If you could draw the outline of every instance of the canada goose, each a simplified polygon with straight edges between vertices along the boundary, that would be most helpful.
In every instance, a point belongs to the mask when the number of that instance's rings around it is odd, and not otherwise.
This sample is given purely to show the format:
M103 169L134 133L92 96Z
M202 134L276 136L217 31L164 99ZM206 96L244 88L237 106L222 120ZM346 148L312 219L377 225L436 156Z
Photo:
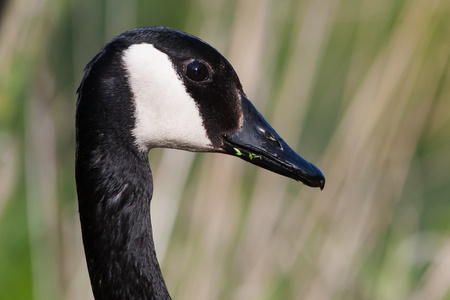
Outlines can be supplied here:
M153 241L150 214L150 203L153 188L151 171L148 162L148 150L157 147L173 148L191 151L216 152L233 155L259 166L301 182L309 186L324 188L325 180L320 170L296 154L264 119L246 97L237 75L230 64L217 50L194 36L165 27L146 27L128 31L114 38L86 67L84 77L79 88L76 112L76 181L83 241L92 288L95 299L170 299L157 259Z

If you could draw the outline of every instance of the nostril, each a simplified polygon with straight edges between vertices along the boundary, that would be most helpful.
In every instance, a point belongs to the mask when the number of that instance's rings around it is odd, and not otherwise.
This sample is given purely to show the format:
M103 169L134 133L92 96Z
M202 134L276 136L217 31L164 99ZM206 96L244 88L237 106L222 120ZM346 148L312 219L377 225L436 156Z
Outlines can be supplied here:
M268 138L268 140L276 142L277 141L273 135L268 132L265 132L265 136L267 140Z
M273 145L279 148L282 148L281 145L277 139L270 133L266 131L264 134L265 138L270 141Z

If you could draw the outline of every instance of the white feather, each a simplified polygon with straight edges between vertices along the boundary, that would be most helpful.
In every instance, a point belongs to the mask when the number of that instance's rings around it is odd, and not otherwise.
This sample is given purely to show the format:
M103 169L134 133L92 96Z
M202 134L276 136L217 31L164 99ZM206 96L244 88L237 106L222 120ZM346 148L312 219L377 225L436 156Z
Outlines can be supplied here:
M194 151L206 151L213 148L204 128L201 116L193 98L187 93L183 84L167 55L148 44L144 43L131 45L124 53L123 60L128 73L129 83L134 94L136 123L133 133L139 148L144 152L156 147L173 148Z

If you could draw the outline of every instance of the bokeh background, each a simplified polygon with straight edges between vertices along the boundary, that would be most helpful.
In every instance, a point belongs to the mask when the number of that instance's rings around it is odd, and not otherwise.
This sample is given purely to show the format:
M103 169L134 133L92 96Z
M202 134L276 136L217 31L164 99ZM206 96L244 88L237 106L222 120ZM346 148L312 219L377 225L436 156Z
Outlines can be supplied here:
M325 190L312 189L234 158L216 154L196 154L170 150L153 150L149 156L156 186L152 208L157 251L168 287L174 299L315 299L450 299L450 0L191 0L185 1L127 0L4 0L0 7L0 299L67 300L92 299L81 239L74 179L74 126L75 92L88 61L115 35L138 26L165 25L197 35L217 48L234 66L250 99L285 140L304 157L321 168L327 179Z

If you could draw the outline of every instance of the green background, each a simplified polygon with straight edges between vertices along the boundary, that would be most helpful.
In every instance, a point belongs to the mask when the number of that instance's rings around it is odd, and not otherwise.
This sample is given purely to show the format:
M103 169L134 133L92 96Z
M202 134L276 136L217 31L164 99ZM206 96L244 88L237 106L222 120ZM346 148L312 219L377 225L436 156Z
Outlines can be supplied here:
M157 251L169 290L174 299L384 299L450 299L450 0L304 0L168 1L8 0L0 4L0 299L71 299L92 299L81 241L74 178L74 126L75 92L88 61L115 35L137 26L164 25L194 34L216 47L234 66L250 99L282 137L304 157L322 169L327 179L325 190L311 189L231 157L215 154L197 154L158 149L149 153L156 186L152 208Z

